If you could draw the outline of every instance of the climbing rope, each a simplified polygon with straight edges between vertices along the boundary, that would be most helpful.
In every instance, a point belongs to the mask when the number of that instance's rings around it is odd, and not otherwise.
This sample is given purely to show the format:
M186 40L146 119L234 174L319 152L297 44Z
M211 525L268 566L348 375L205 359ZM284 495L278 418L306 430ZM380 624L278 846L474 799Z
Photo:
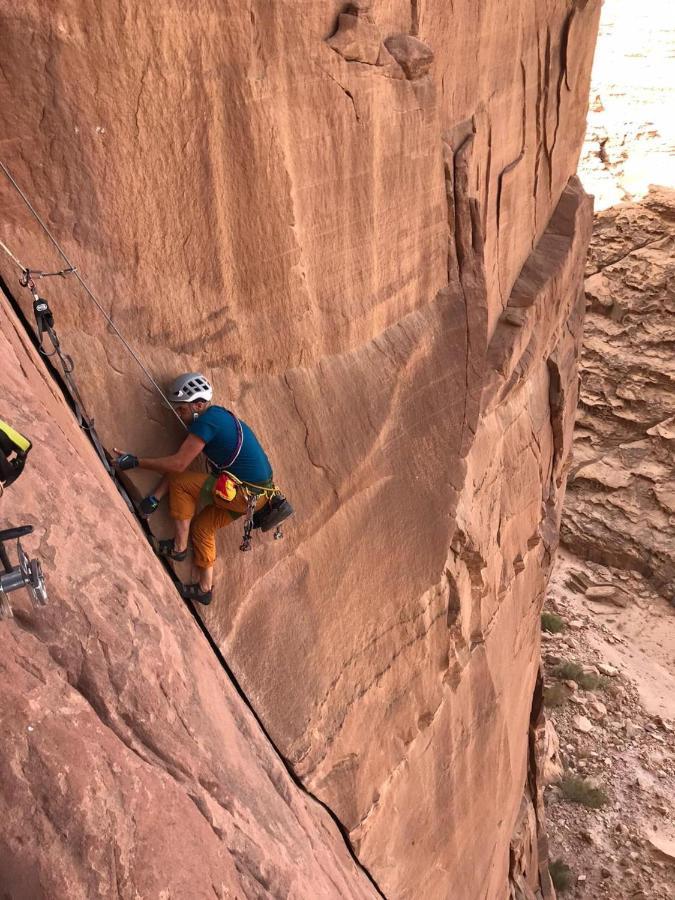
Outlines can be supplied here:
M7 255L11 259L12 259L17 266L21 271L23 276L28 270L17 258L1 240L0 242L0 247Z
M4 163L0 160L0 167L25 204L54 246L59 254L66 264L67 269L53 273L45 273L31 270L23 266L9 249L0 241L0 246L22 271L25 277L47 277L53 275L73 274L115 334L135 361L154 388L179 421L185 427L182 421L157 382L134 350L124 337L112 319L71 262L58 242L33 206ZM28 286L28 282L22 281L23 286Z
M80 426L87 431L104 466L115 482L129 508L134 511L134 506L128 495L115 477L115 473L94 426L94 420L87 415L85 405L73 376L74 366L73 359L62 350L54 325L54 316L46 300L39 296L34 279L74 275L90 299L163 400L180 422L185 427L176 410L135 351L126 340L102 305L81 276L4 163L0 161L1 169L66 264L66 268L53 272L45 272L24 266L8 247L0 240L0 247L21 271L20 284L31 291L40 353L47 358L58 357L63 375L63 382L67 388ZM280 523L294 511L275 485L268 486L251 485L225 473L239 484L247 498L243 540L240 550L251 550L250 532L256 527L261 527L263 531L276 527L274 538L281 538ZM257 500L264 495L270 504L275 500L279 501L274 511L269 511L269 523L255 523ZM241 449L243 437L240 423L232 413L238 432L236 448L232 457L221 469L231 465L236 459ZM51 345L51 350L45 347L46 337Z

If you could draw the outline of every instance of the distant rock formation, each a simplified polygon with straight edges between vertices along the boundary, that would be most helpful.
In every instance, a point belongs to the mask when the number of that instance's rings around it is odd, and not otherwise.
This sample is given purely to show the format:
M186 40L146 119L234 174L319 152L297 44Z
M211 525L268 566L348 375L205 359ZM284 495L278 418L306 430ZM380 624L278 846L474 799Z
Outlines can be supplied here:
M575 432L574 453L562 528L562 542L579 556L619 568L635 569L669 600L675 598L675 352L675 189L654 188L641 204L624 203L600 213L596 219L587 268L586 290L587 312L581 370L580 408Z

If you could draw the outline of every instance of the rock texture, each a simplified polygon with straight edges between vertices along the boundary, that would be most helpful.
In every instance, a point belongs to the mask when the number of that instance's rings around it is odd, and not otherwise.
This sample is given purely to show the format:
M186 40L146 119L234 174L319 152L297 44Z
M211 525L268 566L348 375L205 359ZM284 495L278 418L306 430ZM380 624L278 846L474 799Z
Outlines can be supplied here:
M675 599L675 470L673 447L675 440L675 290L675 190L653 189L642 204L621 204L597 215L588 263L586 284L587 312L581 370L582 386L575 438L574 465L570 476L562 534L564 543L579 556L619 568L637 570L667 599Z
M18 322L0 306L0 354L4 360L2 416L24 428L36 444L24 474L1 498L1 523L33 523L36 532L24 544L44 562L50 597L48 607L35 611L19 591L11 595L15 617L0 626L1 737L0 772L0 883L3 896L14 900L159 897L374 897L378 894L350 857L339 830L319 804L297 788L196 627L53 384Z
M205 369L218 391L259 433L299 514L284 544L259 544L254 555L238 555L235 529L221 537L217 597L203 618L278 747L305 784L332 807L358 855L387 897L550 896L534 750L539 613L557 534L576 397L575 361L581 332L581 278L592 209L574 174L583 137L590 68L600 4L595 0L517 0L408 2L197 4L187 14L72 0L54 13L33 1L4 15L8 93L2 104L5 158L119 325L161 380L178 370ZM45 285L105 443L153 456L174 445L180 435L133 363L85 298L65 283ZM15 196L6 192L3 237L28 264L48 268L55 256Z

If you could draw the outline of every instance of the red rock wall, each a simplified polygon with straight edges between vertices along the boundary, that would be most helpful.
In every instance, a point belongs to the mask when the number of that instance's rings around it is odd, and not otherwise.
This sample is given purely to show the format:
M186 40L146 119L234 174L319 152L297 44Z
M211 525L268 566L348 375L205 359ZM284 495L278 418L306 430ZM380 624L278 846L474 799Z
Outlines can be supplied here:
M195 4L188 15L179 6L102 8L78 0L49 15L28 2L21 15L5 10L4 66L10 88L2 104L4 157L119 324L160 379L190 367L206 370L221 397L258 430L299 513L284 543L259 545L252 557L238 554L236 528L222 536L217 598L203 617L275 741L300 776L338 814L362 860L389 897L503 897L511 842L525 782L528 725L538 653L538 612L558 519L574 392L574 349L580 326L576 309L591 209L576 183L569 185L583 137L590 66L598 16L598 2L401 2L357 3L360 13L338 22L339 3ZM132 362L77 290L50 282L50 296L105 441L148 455L174 445L179 435ZM31 265L50 266L54 255L12 194L4 192L4 236ZM422 50L398 33L415 35L435 52L431 62Z

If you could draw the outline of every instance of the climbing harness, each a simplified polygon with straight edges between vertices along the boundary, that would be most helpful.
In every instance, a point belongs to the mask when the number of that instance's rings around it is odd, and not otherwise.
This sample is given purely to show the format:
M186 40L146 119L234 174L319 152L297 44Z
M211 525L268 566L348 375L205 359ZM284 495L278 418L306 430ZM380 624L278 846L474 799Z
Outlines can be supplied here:
M207 488L213 495L226 501L232 501L240 491L246 499L246 506L243 535L239 550L246 552L251 550L251 532L258 527L265 532L275 527L274 540L283 539L280 523L294 513L292 507L275 484L261 485L243 481L229 471L240 455L243 444L243 429L240 421L231 410L224 410L233 418L237 433L235 448L229 458L223 463L219 465L208 458L208 465L215 483ZM262 495L268 499L266 505L256 512L256 507Z
M247 498L247 507L245 515L243 540L240 546L241 551L251 551L251 532L257 528L266 533L274 528L273 539L278 540L283 538L281 523L292 515L294 511L291 505L275 484L268 487L239 482ZM262 495L267 496L267 503L256 511L257 503Z
M13 614L8 598L9 594L21 588L26 588L34 606L44 606L47 601L47 593L40 563L35 559L29 559L21 544L20 538L33 532L33 525L23 526L0 530L0 564L2 568L0 572L0 618L11 618ZM32 446L30 440L4 421L0 420L0 496L21 474ZM16 540L16 546L18 565L12 565L4 543Z

